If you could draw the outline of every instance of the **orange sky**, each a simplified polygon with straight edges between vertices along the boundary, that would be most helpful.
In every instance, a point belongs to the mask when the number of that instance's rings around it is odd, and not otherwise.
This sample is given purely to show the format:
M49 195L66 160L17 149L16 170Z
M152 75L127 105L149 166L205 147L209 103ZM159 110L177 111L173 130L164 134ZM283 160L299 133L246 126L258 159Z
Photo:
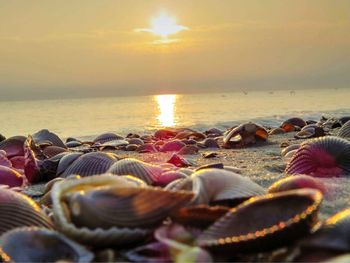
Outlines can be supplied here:
M300 88L331 87L349 87L350 76L350 1L312 0L306 1L284 0L256 0L242 1L228 0L158 1L154 0L114 1L99 0L53 1L1 0L0 5L0 89L2 99L13 98L52 97L143 94L210 91L214 90ZM172 41L160 43L161 36L135 30L150 27L151 19L163 11L177 19L178 24L189 28L169 37Z

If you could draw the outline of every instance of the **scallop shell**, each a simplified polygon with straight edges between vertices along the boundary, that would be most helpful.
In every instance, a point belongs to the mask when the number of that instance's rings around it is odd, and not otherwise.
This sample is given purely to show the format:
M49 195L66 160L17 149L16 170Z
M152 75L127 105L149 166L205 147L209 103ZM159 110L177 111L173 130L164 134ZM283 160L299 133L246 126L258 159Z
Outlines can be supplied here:
M24 142L25 142L27 138L23 136L13 136L15 137L11 137L1 142L0 143L0 150L4 150L7 154L7 157L10 158L14 156L24 156Z
M283 179L279 180L271 185L268 190L269 193L273 193L286 191L295 189L310 188L318 190L324 194L326 191L325 185L319 180L313 177L306 175L293 175L295 176L290 176Z
M255 253L280 247L298 239L309 233L311 229L317 222L317 215L320 205L322 199L322 195L319 191L311 189L300 189L274 194L270 194L263 196L250 199L239 206L231 210L202 233L197 240L198 245L214 252L222 251L237 252L253 252Z
M121 136L114 133L105 133L103 134L102 134L96 137L93 142L96 144L97 143L102 144L110 141L117 140L122 140L125 138Z
M66 150L68 149L57 146L48 146L43 149L43 154L49 158L51 158L61 153L66 152L68 151Z
M67 208L63 201L66 195L75 191L78 191L82 189L92 189L105 186L126 186L131 187L133 186L138 187L138 185L127 180L123 177L119 177L108 175L100 175L98 176L93 176L84 178L77 180L71 180L54 184L51 194L52 198L55 223L58 229L66 235L82 243L98 246L124 245L143 240L150 232L148 229L119 227L113 227L109 229L96 228L92 230L85 227L80 228L76 226L71 222L69 217L66 212Z
M76 152L74 153L69 153L62 157L59 162L56 173L57 176L60 176L73 162L81 156L84 154L80 152Z
M66 146L60 138L55 134L46 129L43 129L33 134L32 136L34 143L38 145L45 144L48 142L52 144L53 146L57 146L62 148L66 148Z
M0 239L0 244L1 256L4 261L19 262L56 262L60 261L81 262L91 262L94 257L92 253L77 243L54 231L42 228L32 227L25 227L21 228L17 228L3 234Z
M131 158L126 158L121 160L120 160L113 164L108 171L108 173L111 173L117 175L131 175L136 177L142 180L148 184L151 185L157 182L158 182L160 176L163 171L163 169L156 165L148 164L150 163L143 162L137 159Z
M17 227L28 226L37 226L47 228L53 228L52 224L48 217L43 213L35 202L30 198L25 195L11 190L5 189L0 189L0 234Z
M82 177L87 176L101 174L106 173L117 160L112 154L105 153L99 152L88 153L83 155L79 157L62 173L61 177L66 177L70 175L75 174L82 176Z
M8 167L0 165L0 184L8 185L10 187L19 187L23 185L25 181L25 177L16 171Z
M325 177L338 176L344 174L350 174L350 143L344 139L332 136L327 136L314 139L304 142L293 156L286 169L286 174L305 174L320 177Z
M196 171L189 177L178 182L178 184L172 186L172 190L183 190L192 191L195 195L195 196L191 203L192 205L205 204L214 204L234 206L239 203L251 197L265 194L265 190L247 177L225 170L212 168L213 169L207 169Z
M338 135L340 137L345 138L349 140L350 140L350 120L348 121L342 126L338 132L337 136Z
M176 211L188 203L194 195L189 192L176 192L166 191L159 188L141 187L143 188L129 187L123 187L118 186L114 187L107 187L85 191L76 192L67 196L68 205L72 222L79 227L87 227L92 230L99 227L103 229L107 229L115 226L120 227L139 228L149 228L154 227L161 223L169 214Z

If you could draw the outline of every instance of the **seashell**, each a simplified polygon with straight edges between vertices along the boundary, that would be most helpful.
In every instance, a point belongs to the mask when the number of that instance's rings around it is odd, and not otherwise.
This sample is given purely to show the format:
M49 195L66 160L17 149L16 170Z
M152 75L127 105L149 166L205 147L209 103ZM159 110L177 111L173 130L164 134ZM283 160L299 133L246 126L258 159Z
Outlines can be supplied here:
M8 167L0 165L0 184L7 185L10 187L19 187L23 185L25 181L24 179L25 179L23 175L22 175L16 171Z
M111 154L99 152L88 153L83 155L79 157L62 173L61 177L64 178L74 174L82 176L82 177L87 176L101 174L108 172L106 171L118 160Z
M56 171L56 175L59 176L77 159L83 155L84 154L79 152L75 152L73 153L69 153L63 156L60 160L58 164L58 166Z
M192 191L195 195L191 203L192 205L205 204L225 205L234 206L241 202L254 196L265 194L265 190L247 177L228 171L221 169L210 168L212 169L205 169L194 172L191 176L178 182L178 184L173 186L172 190L183 190Z
M300 144L293 144L291 145L290 145L282 149L281 154L282 156L286 156L287 153L291 151L296 150L300 148Z
M14 156L24 156L24 142L25 142L27 138L23 136L14 136L0 142L0 150L4 150L6 152L7 156L7 158L10 158Z
M66 147L70 148L74 148L77 147L82 146L82 142L78 141L70 141L65 144L66 146Z
M206 152L208 153L203 153L202 155L203 157L208 159L209 158L213 158L218 157L219 154L215 152Z
M182 149L182 148L187 145L185 144L179 140L175 140L167 142L160 148L161 153L162 152L167 152L178 151Z
M326 189L324 184L319 180L313 177L306 175L297 175L293 176L290 176L283 179L279 180L271 185L268 189L268 192L271 193L281 192L290 190L306 188L310 188L318 190L324 194L326 193Z
M342 137L340 138L345 138L349 140L350 138L350 121L347 121L340 129L338 132L337 136Z
M213 136L215 137L223 135L223 133L220 129L216 128L212 128L204 132L205 134L209 136Z
M142 145L144 144L143 140L142 140L139 138L132 138L128 140L127 140L129 144Z
M286 131L284 129L280 128L275 128L269 131L269 135L271 135L284 134Z
M341 253L347 253L350 249L350 243L349 239L350 229L350 209L345 209L326 220L324 224L314 233L312 235L305 238L300 242L301 252L301 258L307 259L316 256L321 251L328 253L324 256L334 256Z
M0 235L7 231L17 227L28 226L37 226L51 229L53 227L51 222L47 216L42 212L36 203L32 199L25 195L11 190L5 189L0 189Z
M66 139L66 143L68 143L74 141L79 141L79 140L73 137L69 137Z
M186 207L182 208L173 214L171 216L172 221L178 223L182 225L187 226L203 229L208 227L228 212L229 208L222 206L197 205L197 206Z
M62 148L66 148L66 147L62 140L55 134L46 129L44 129L37 132L32 135L32 138L35 144L41 146L39 145L45 144L46 146L47 142L51 143L51 145L60 147Z
M224 144L223 146L227 148L237 147L241 147L247 145L255 143L257 140L261 140L266 141L268 137L268 132L262 127L254 123L250 122L249 123L245 123L238 126L238 127L234 128L224 136L223 140Z
M197 171L205 169L213 168L220 169L224 169L224 164L222 163L213 163L204 165L201 166L196 168L195 171Z
M138 134L132 133L128 133L126 137L127 138L140 138L140 135Z
M322 199L322 195L319 191L311 189L294 190L252 198L239 206L232 209L202 233L197 240L197 244L202 247L214 252L218 252L229 251L230 253L239 252L253 252L255 253L281 247L300 238L309 233L311 229L317 222L317 215L320 205Z
M346 122L350 121L350 116L345 116L340 118L339 119L340 122L343 126Z
M298 139L304 139L323 136L325 135L323 128L315 124L310 124L305 126L294 136L294 137Z
M60 261L81 262L91 262L93 259L93 254L77 243L54 231L42 228L34 227L25 227L21 228L17 228L7 232L1 236L0 241L1 256L4 261L19 262L56 262Z
M168 139L176 136L177 132L175 129L161 129L157 130L154 134L154 137L161 140L164 139Z
M102 134L96 137L93 141L95 144L99 143L97 144L102 144L110 141L117 140L122 140L125 138L121 136L114 133L105 133L103 134Z
M197 146L193 145L186 145L177 152L178 155L192 155L198 153L199 150Z
M129 144L129 142L125 140L121 140L120 139L116 140L112 140L105 142L102 144L95 144L99 147L105 148L106 147L114 147L125 146Z
M18 169L24 170L24 166L25 160L24 156L14 156L9 159L13 168Z
M138 145L134 144L130 144L126 146L125 150L128 151L135 151L140 147Z
M158 151L155 146L151 143L144 143L146 144L142 145L139 146L137 151L140 153L151 153L158 152Z
M207 138L203 141L202 141L200 145L202 145L206 148L220 148L217 142L214 138Z
M153 184L157 186L161 186L163 187L167 185L173 181L179 179L188 177L187 176L187 175L179 171L168 171L164 172L160 175L158 180Z
M302 128L307 125L305 121L303 119L296 117L288 119L281 124L280 128L284 129L287 132L295 131L297 127L298 128Z
M157 182L163 171L163 169L156 165L151 164L132 158L126 158L116 162L112 165L108 171L108 173L111 173L117 175L131 175L136 177L140 179L150 185L151 185Z
M193 163L187 159L182 156L178 155L179 154L174 153L167 162L168 163L170 163L176 166L177 167L187 167L193 165Z
M156 263L173 262L173 258L172 257L171 252L166 244L163 244L159 242L154 242L138 247L134 248L130 250L122 252L122 255L128 260L132 262L148 263Z
M74 225L65 211L66 207L64 201L67 195L83 190L96 189L106 187L118 187L126 189L130 189L133 187L138 190L139 185L123 177L119 177L107 175L100 175L83 178L78 180L70 180L64 183L57 183L53 186L52 193L53 208L55 221L56 226L66 235L83 243L98 246L112 246L123 245L141 241L149 234L150 230L147 229L119 227L115 226L108 229L99 228L93 229L89 229L85 227L80 228ZM149 211L152 215L153 203L144 199L140 202L146 205L139 208L142 209L148 206L151 210ZM136 205L136 203L127 208L130 209ZM132 217L128 219L136 219L136 217ZM91 205L87 205L92 209ZM146 212L148 211L141 210L141 211Z
M0 155L0 166L12 167L12 165L11 161L7 158L6 153L5 151L1 150Z
M155 226L162 222L170 213L174 212L189 202L194 195L189 192L176 192L166 191L159 188L151 188L145 187L141 188L133 187L123 187L118 186L114 187L106 187L85 191L78 191L65 197L67 200L71 219L74 224L79 227L87 227L90 229L94 229L98 228L107 229L114 226L134 228L138 227L143 228L150 228ZM156 202L149 202L153 200Z
M324 177L339 176L343 174L350 174L350 144L347 140L337 137L331 136L327 136L314 139L304 142L293 156L291 160L288 164L285 171L289 174L305 174L320 177Z
M48 146L43 149L43 154L49 158L51 158L61 153L66 152L68 151L66 150L68 149L57 146Z

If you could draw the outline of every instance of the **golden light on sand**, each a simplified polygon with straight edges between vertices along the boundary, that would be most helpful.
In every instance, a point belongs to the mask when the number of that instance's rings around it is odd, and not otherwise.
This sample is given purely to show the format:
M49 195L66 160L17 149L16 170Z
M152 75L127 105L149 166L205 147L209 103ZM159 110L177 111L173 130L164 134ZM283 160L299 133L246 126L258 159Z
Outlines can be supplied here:
M157 117L157 119L160 125L166 127L170 127L175 125L175 112L177 95L172 94L170 95L159 95L155 96L158 106L159 114Z
M139 32L147 32L163 37L161 38L166 38L170 35L172 35L180 32L189 29L188 27L182 25L178 25L175 18L170 16L166 13L162 12L159 16L155 17L151 20L151 27L149 28L145 28L137 29L134 31Z

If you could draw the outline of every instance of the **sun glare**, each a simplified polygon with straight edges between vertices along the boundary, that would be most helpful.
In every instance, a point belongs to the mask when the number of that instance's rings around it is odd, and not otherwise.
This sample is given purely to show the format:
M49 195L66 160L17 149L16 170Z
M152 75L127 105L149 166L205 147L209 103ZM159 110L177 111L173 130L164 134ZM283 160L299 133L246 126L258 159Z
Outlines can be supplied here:
M170 127L175 125L175 108L177 95L156 95L155 98L157 102L158 106L159 114L157 117L157 119L160 125L164 127Z
M170 35L172 35L184 30L188 30L188 27L182 25L178 25L175 18L172 17L165 13L163 13L158 16L153 18L151 21L151 26L150 28L146 28L136 29L137 32L148 32L163 37L161 38L166 38Z

